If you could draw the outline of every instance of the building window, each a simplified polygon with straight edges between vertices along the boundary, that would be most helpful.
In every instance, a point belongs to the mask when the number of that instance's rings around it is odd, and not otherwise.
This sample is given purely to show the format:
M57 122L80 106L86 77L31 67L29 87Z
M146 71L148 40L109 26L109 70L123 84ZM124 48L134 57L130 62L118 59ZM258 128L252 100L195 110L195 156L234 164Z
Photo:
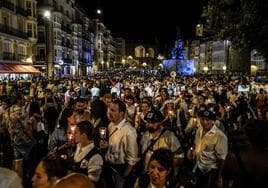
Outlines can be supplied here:
M3 46L3 52L6 52L13 53L13 44L10 42L4 41Z
M21 20L19 20L18 23L18 28L20 31L24 31L23 25L23 21Z
M27 31L28 37L32 37L32 23L28 23L27 26Z
M38 59L42 61L46 60L45 59L45 49L41 48L43 49L39 49L38 54L39 59L38 57Z
M18 48L18 54L22 55L26 55L26 47L21 45L19 45Z
M26 1L26 5L27 13L31 15L32 15L32 2L30 1Z
M33 4L33 16L36 17L36 4Z
M5 17L3 17L3 24L6 26L10 25L8 23L8 19L5 15Z
M35 23L34 25L33 23L33 30L34 38L37 38L37 29L35 28L37 28Z

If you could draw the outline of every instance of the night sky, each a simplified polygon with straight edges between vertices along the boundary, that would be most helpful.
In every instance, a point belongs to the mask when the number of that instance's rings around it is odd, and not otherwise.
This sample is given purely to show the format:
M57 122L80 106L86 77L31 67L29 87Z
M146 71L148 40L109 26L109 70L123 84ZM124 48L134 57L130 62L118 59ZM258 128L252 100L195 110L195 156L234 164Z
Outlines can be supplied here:
M96 18L96 11L99 7L103 11L102 20L109 30L110 29L114 37L122 37L128 41L151 43L158 41L160 45L173 45L177 35L177 28L180 28L183 39L188 39L190 40L194 38L195 30L195 26L199 20L202 8L201 7L201 0L187 0L185 1L173 0L104 0L77 0L86 11L91 18Z

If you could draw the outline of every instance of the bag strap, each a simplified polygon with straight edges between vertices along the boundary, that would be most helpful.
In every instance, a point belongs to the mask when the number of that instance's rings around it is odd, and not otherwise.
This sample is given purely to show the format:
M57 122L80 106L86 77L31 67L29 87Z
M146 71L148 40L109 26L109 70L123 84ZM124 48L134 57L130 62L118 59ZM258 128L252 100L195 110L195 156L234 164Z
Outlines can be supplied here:
M150 143L150 144L145 150L142 154L141 152L141 158L143 159L144 158L146 154L149 150L160 138L167 129L163 129L158 137Z

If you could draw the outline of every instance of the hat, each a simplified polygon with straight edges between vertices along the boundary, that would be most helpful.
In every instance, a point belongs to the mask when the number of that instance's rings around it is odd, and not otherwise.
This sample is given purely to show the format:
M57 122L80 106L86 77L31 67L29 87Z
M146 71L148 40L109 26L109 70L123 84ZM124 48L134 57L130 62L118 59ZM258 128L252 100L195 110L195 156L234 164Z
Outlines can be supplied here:
M202 110L200 111L199 111L197 115L198 115L198 117L202 118L206 118L212 120L216 119L215 118L215 115L212 111L208 110Z
M173 103L174 105L175 101L173 99L169 99L165 101L164 104L165 105L169 103Z
M159 111L153 110L155 111L149 111L144 118L145 121L160 122L161 122L165 119L164 118L163 114Z

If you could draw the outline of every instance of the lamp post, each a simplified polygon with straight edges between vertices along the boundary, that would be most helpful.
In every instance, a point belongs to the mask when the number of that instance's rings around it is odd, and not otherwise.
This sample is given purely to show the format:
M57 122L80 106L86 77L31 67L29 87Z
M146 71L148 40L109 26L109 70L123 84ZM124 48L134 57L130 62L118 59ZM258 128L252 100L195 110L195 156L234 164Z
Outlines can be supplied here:
M46 42L46 68L47 78L52 78L54 77L53 72L53 56L52 43L53 37L52 39L51 25L50 20L51 16L51 12L49 10L45 10L43 14L43 15L45 22L45 30L46 38L45 36Z

